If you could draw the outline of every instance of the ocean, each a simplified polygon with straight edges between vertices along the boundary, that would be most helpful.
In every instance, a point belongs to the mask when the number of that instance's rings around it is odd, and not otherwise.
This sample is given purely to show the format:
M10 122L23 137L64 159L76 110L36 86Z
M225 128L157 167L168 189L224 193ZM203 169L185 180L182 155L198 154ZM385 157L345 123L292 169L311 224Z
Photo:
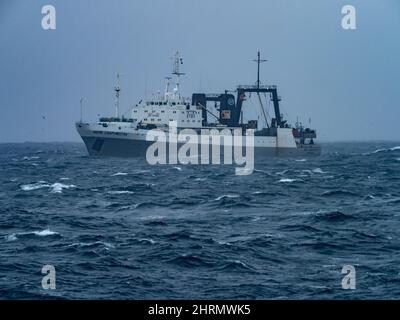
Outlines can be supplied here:
M256 171L250 176L235 176L233 166L196 166L174 165L151 166L143 159L89 158L83 143L29 143L0 145L0 299L399 299L400 290L400 142L373 142L367 143L324 143L322 156L314 158L269 158L255 164ZM42 288L42 268L46 265L54 266L56 290ZM352 265L355 271L355 289L344 289L342 267Z

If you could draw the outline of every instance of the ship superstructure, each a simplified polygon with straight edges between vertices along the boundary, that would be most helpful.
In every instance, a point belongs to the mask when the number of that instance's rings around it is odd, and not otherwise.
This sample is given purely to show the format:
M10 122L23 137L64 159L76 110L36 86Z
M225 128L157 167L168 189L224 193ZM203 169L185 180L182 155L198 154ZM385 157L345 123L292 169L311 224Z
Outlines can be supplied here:
M98 122L88 123L81 121L76 124L77 129L86 145L89 154L94 155L121 156L145 156L146 150L151 143L145 139L149 130L156 129L165 131L168 136L169 125L172 121L176 124L178 132L185 129L192 129L199 133L203 129L226 130L234 130L241 129L245 136L247 128L254 130L254 143L256 156L277 155L319 155L321 151L320 145L315 144L316 131L302 126L298 122L293 129L283 117L280 111L280 99L276 86L265 86L260 83L260 65L263 61L258 51L257 64L257 82L253 85L239 85L234 92L226 91L220 94L200 93L193 93L191 98L184 98L180 92L180 81L183 74L180 69L182 61L178 51L174 58L172 77L167 77L164 94L158 94L150 99L142 100L132 108L130 117L120 117L119 104L121 89L118 75L118 85L114 88L116 99L114 117L101 117ZM251 94L256 95L260 107L262 121L256 120L244 121L244 103ZM269 115L263 103L269 103L268 99L273 103L274 116Z

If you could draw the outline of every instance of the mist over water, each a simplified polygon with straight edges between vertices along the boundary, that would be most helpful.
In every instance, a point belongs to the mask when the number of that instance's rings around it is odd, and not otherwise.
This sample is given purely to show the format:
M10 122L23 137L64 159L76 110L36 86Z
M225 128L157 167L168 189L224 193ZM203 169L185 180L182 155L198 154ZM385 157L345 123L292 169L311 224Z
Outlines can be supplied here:
M400 256L399 219L400 197L400 143L332 143L323 145L323 156L315 158L270 158L256 164L254 173L249 176L235 176L233 166L151 166L141 159L93 158L88 156L83 144L0 144L0 298L132 299L211 298L234 299L349 299L398 298ZM57 289L46 291L41 288L41 269L46 264L54 265L57 273ZM355 265L357 273L357 290L343 290L341 286L343 265Z

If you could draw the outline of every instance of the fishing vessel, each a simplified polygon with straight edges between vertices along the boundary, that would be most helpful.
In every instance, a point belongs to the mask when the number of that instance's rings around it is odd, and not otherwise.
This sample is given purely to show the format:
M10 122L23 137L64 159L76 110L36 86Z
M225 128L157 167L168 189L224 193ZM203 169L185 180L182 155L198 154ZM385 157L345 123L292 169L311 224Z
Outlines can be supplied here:
M142 157L146 156L146 151L153 142L146 139L150 130L160 130L166 133L166 144L171 137L170 124L175 122L177 133L189 128L200 134L203 129L223 131L240 129L244 137L250 129L254 135L254 153L256 158L268 156L287 155L295 156L320 155L321 151L320 145L315 142L316 136L316 130L304 127L297 121L294 128L285 120L280 110L280 104L281 98L276 85L262 85L260 81L260 65L263 61L259 52L256 60L257 64L257 82L252 85L238 85L236 89L218 94L214 93L193 93L190 98L182 96L180 92L180 85L181 77L185 74L181 71L182 59L177 51L173 61L172 77L167 77L164 95L159 94L149 99L141 100L130 110L130 115L126 117L120 115L120 101L121 87L118 79L118 83L114 89L116 99L115 106L115 117L102 117L96 122L86 122L81 119L76 124L76 128L85 144L89 154L95 156ZM260 112L258 118L245 120L245 114L247 108L254 108L254 104L248 106L247 99L252 95L257 98ZM266 107L269 103L273 106L272 116Z

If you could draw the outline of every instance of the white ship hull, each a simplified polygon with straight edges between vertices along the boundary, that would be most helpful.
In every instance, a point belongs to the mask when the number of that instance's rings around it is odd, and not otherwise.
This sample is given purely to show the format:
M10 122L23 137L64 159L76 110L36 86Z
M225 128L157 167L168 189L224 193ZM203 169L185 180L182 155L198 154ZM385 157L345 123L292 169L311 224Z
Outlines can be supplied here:
M102 124L94 123L90 124L84 123L77 123L76 127L87 148L89 154L95 156L137 157L146 157L146 152L149 146L155 142L145 140L149 130L131 127L129 123L116 123L111 126L104 127ZM288 128L278 128L277 136L254 136L254 153L256 158L284 155L285 156L311 156L320 155L321 149L319 145L315 144L302 145L297 143L292 134L292 129ZM221 154L223 154L224 146L224 140L222 140L221 147ZM178 148L186 142L178 141ZM166 139L167 145L170 140L167 132ZM245 145L244 136L242 146Z

